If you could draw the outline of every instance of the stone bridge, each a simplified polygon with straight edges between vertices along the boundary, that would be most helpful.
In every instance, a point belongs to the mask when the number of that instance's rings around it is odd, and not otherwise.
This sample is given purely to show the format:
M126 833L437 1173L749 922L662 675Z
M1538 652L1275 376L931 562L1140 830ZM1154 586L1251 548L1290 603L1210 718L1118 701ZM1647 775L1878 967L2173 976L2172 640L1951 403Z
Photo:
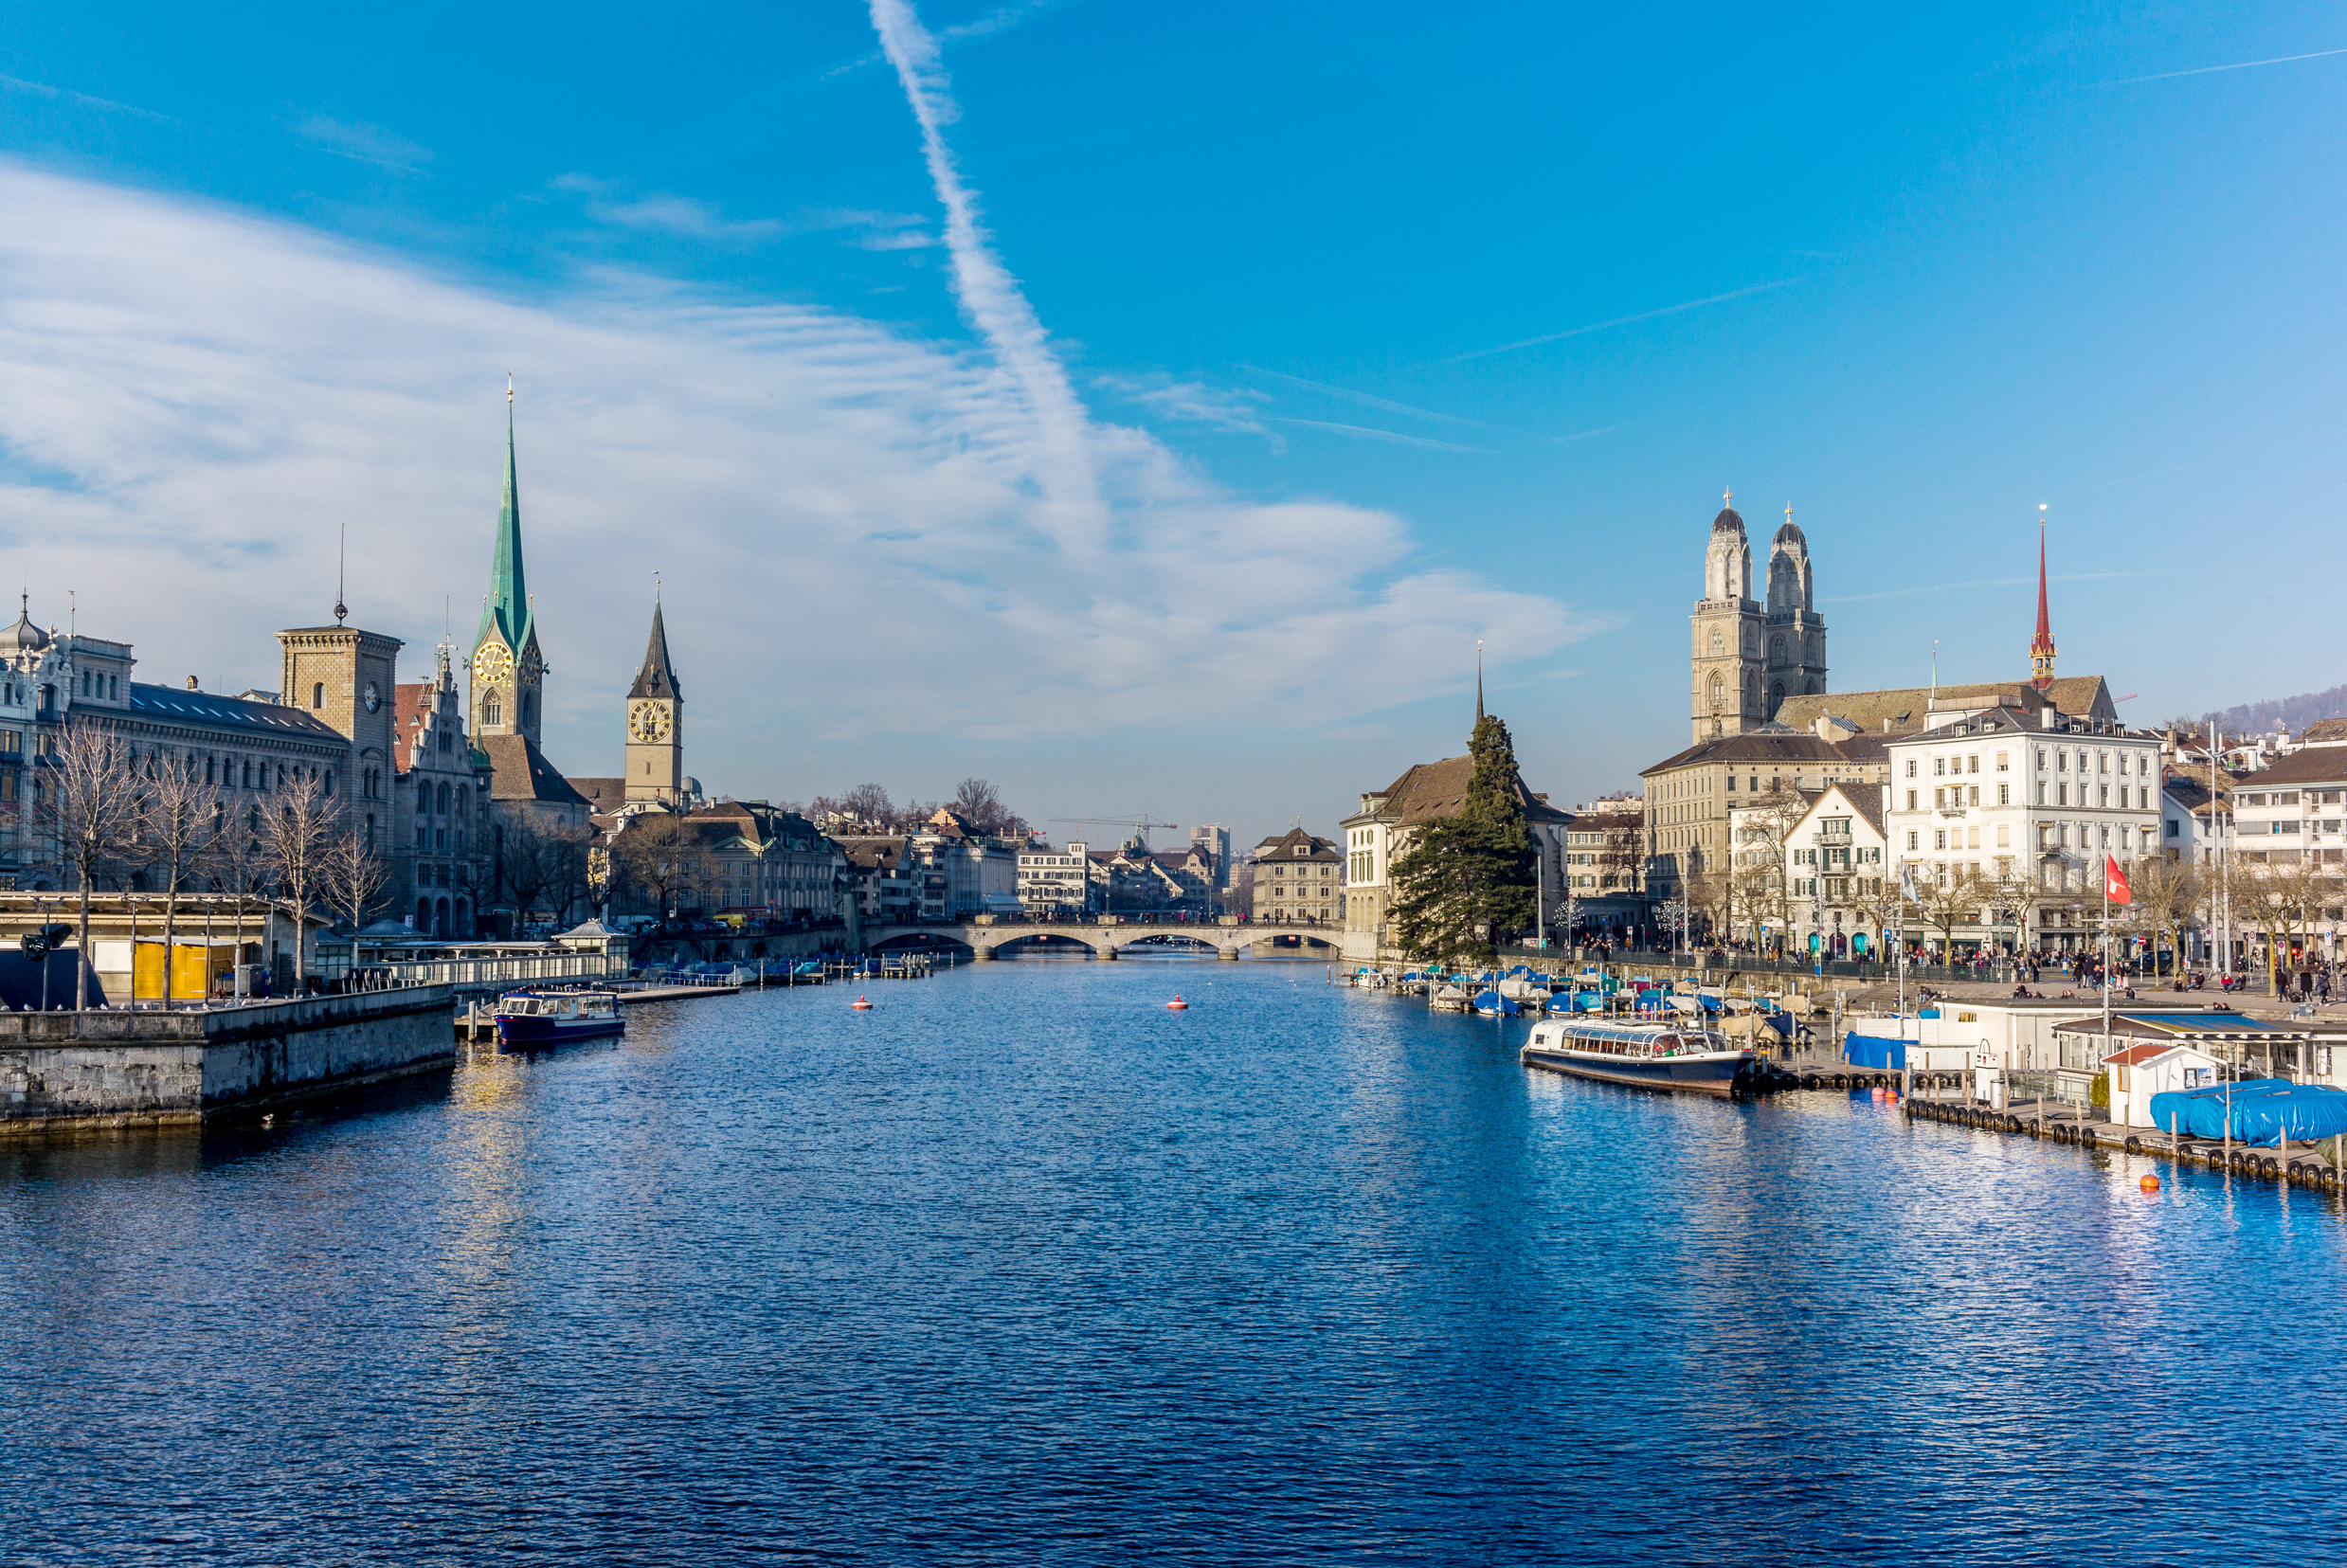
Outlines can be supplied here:
M1246 950L1261 948L1332 959L1338 956L1343 934L1341 928L1265 922L1231 926L1202 923L1160 923L1035 922L1021 920L989 924L973 922L912 925L869 925L862 929L866 952L915 950L949 946L967 946L979 960L991 960L1045 937L1082 945L1095 959L1115 960L1121 949L1174 953L1237 961Z

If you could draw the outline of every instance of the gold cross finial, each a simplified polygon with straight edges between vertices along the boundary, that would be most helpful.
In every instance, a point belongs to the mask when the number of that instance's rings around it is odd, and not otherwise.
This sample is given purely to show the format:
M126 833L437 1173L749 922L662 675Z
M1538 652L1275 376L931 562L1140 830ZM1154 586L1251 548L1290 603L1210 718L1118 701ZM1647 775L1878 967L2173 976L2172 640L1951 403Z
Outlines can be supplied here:
M1723 494L1724 506L1728 505L1732 505L1732 488L1724 488L1724 496Z
M510 406L514 401L514 374L509 370L509 381L507 398Z

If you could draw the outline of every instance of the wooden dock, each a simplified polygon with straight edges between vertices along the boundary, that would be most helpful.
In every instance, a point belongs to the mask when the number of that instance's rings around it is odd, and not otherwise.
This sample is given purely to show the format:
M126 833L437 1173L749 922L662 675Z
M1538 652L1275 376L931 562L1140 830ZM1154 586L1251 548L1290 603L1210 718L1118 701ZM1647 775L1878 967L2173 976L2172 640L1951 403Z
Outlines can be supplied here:
M2128 1128L2086 1118L2079 1108L2067 1105L2024 1103L2002 1109L1971 1102L1909 1097L1903 1102L1907 1117L2094 1150L2141 1155L2336 1192L2341 1190L2341 1175L2315 1144L2294 1144L2275 1148L2171 1135L2153 1129Z

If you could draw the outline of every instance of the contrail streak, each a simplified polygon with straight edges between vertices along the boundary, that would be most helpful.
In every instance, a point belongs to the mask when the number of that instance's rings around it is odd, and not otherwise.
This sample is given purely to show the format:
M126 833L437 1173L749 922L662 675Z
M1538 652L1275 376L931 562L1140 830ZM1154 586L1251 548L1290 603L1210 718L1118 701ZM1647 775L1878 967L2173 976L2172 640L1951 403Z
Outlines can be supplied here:
M1612 328L1676 314L1793 285L1805 279L1796 277L1552 333L1545 334L1444 358L1435 363L1453 364L1562 340Z
M1429 420L1484 429L1499 429L1482 421L1417 407L1373 395L1242 363L1237 368L1260 376L1380 409Z
M2347 54L2347 48L2336 48L2290 56L2217 65L2098 82L2091 85L2101 87L2132 84L2291 63Z
M954 289L963 310L1020 389L1038 428L1040 460L1037 478L1057 521L1056 535L1063 546L1097 544L1106 519L1090 457L1090 422L1028 299L995 253L979 213L976 196L965 183L941 131L960 115L939 58L939 41L923 27L908 0L869 0L873 22L921 130L928 169L946 216L945 239L953 266Z
M1370 427L1297 418L1273 416L1275 422L1388 442L1458 453L1489 454L1490 449L1469 446Z

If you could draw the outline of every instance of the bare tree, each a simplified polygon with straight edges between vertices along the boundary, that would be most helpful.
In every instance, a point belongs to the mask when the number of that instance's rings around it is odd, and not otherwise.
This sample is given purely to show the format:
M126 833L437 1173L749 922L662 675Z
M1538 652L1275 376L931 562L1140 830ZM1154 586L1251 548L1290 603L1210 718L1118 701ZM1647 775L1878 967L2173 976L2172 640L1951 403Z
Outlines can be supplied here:
M1682 895L1688 906L1703 917L1708 927L1707 940L1718 941L1733 935L1732 921L1738 903L1738 892L1733 874L1729 870L1690 872L1685 878Z
M165 895L163 1003L167 1010L172 1006L176 951L175 943L178 898L204 875L221 822L217 789L204 782L201 766L194 756L151 752L136 785L141 800L137 822L138 852L149 885ZM210 953L207 948L204 970L209 975Z
M294 989L298 992L305 979L303 951L306 919L321 870L321 864L340 825L336 800L326 793L320 775L314 769L292 774L276 790L277 800L260 805L258 837L276 889L290 906L295 931Z
M709 853L697 830L687 820L664 813L643 813L630 819L611 845L611 855L625 880L653 898L659 913L666 914L682 890L699 885L704 874Z
M380 904L389 882L388 870L356 825L346 821L323 843L316 857L316 874L323 902L352 926L351 973L354 980L359 961L359 933L369 912Z
M887 790L876 783L866 783L850 789L839 802L840 810L854 818L885 825L894 821L898 814Z
M1923 922L1941 932L1941 963L1954 963L1953 937L1956 927L1976 921L1982 908L1992 902L1995 892L1993 883L1965 866L1954 866L1944 882L1935 877L1918 882Z
M984 779L972 777L962 780L948 807L983 833L994 836L1014 836L1023 824L1004 804L996 786Z
M112 729L85 722L68 725L35 778L37 821L58 866L72 876L78 895L80 960L77 971L76 1011L86 1011L91 966L89 956L90 892L97 880L133 846L137 832L135 778L127 748Z
M2301 858L2286 860L2277 858L2263 862L2252 861L2237 870L2232 879L2232 902L2252 928L2266 933L2269 990L2280 995L2279 972L2293 937L2320 920L2323 908L2340 897L2338 874L2326 865Z
M574 906L591 897L594 878L594 831L589 828L563 826L546 834L545 857L547 891L559 925L569 923Z
M2133 860L2126 869L2132 901L2121 912L2120 928L2150 940L2156 964L2157 943L2167 940L2180 971L2184 951L2183 938L2204 895L2203 876L2197 864L2181 858L2154 853Z
M2028 944L2029 916L2044 902L2045 891L2026 857L2016 864L2011 857L2000 856L1996 861L1997 873L1981 876L1977 884L1984 906L1997 922L2010 922L2014 928L2016 950L2026 950Z
M530 910L552 881L552 856L549 834L525 815L505 822L499 838L496 856L498 876L515 911L516 930L527 922Z

